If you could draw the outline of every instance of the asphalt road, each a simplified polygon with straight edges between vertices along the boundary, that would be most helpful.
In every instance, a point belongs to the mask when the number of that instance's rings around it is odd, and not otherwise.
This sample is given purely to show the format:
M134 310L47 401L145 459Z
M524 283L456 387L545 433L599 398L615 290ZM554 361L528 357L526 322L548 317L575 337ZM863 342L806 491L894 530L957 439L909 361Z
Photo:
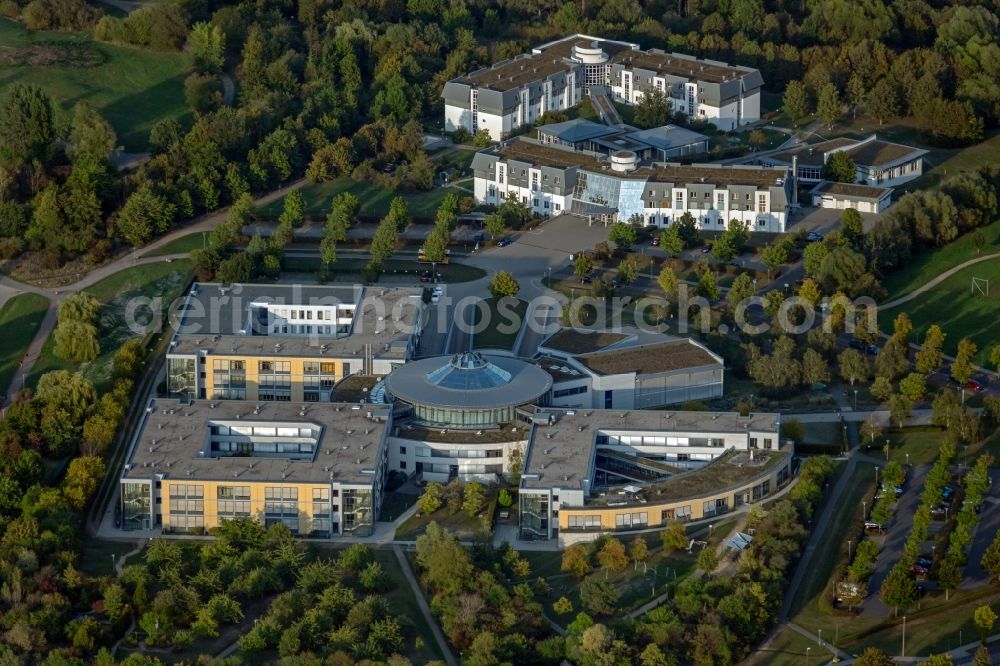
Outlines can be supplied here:
M980 565L982 557L1000 530L1000 469L991 469L990 475L993 482L987 494L979 522L973 536L973 542L960 588L967 589L989 584L991 577Z
M861 617L883 618L893 610L883 604L879 596L879 590L890 569L901 559L903 547L913 527L914 514L920 503L920 497L925 477L931 466L912 466L909 472L909 477L903 494L896 504L892 520L883 541L873 573L868 583L869 595L863 603ZM869 499L868 512L873 507Z

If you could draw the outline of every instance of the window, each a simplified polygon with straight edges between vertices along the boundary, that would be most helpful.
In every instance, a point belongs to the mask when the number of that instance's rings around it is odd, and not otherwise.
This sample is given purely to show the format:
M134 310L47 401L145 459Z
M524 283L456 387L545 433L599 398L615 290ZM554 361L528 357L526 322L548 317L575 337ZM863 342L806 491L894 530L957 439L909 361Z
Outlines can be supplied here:
M758 212L767 212L767 194L758 194Z
M648 513L643 512L639 513L616 514L616 529L640 529L646 527L648 523Z
M750 438L749 439L749 447L752 448L758 448L758 440L756 437L752 437Z
M399 467L401 470L405 470L407 467L407 462L405 461L400 461Z
M587 530L600 530L601 528L600 515L570 515L568 518L568 529Z
M772 448L772 439L770 438L765 438L763 439L764 449L767 450L771 450Z
M400 445L399 450L400 455L404 455L407 453L407 449L405 446L401 446Z
M258 371L261 373L269 373L273 372L273 362L269 361L258 361Z

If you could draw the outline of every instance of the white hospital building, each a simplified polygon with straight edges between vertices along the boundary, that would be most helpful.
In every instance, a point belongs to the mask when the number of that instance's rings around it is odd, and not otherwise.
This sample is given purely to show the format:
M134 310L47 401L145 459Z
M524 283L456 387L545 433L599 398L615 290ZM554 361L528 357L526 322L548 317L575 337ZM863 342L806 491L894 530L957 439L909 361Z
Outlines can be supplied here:
M760 119L762 78L759 70L655 49L642 51L638 44L577 34L535 47L530 52L446 82L442 94L445 104L445 129L450 132L464 127L470 134L486 128L494 140L500 140L522 126L529 125L546 112L564 110L578 105L585 93L631 105L638 104L647 90L660 90L670 99L673 112L686 115L687 119L709 122L719 129L729 131Z

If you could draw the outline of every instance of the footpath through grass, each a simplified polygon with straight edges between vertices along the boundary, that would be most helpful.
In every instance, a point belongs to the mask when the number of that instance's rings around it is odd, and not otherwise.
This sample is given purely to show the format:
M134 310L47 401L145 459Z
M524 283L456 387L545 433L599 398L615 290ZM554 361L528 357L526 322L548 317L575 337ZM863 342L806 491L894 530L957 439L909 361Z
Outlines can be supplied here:
M140 336L130 326L130 318L138 325L145 325L167 310L172 300L180 295L192 276L188 261L162 262L133 267L118 272L84 290L100 302L97 325L100 348L100 354L96 360L89 363L79 364L56 357L54 349L54 335L48 338L26 384L34 387L42 374L53 370L63 369L73 372L80 370L95 386L100 394L111 387L112 363L115 352L126 339ZM158 312L154 315L146 305L130 311L130 301L141 299L161 299Z
M886 301L893 300L914 290L946 271L964 262L979 256L1000 252L1000 219L988 225L970 233L965 234L946 246L927 250L911 258L907 264L885 278L882 283L889 295ZM981 251L976 250L976 234L980 234L984 242ZM966 277L966 292L969 288L969 279ZM972 268L981 268L984 264L977 264ZM909 307L913 302L904 305Z
M143 257L151 257L164 256L189 253L194 250L205 248L207 232L195 232L190 234L179 237L162 246L147 252L141 255Z
M894 308L879 310L879 323L882 330L891 330L893 318L904 310L914 323L913 340L920 342L930 326L935 323L941 326L946 335L944 350L946 354L955 355L960 338L968 338L978 345L978 351L973 360L982 367L988 364L989 349L997 343L996 327L997 313L1000 309L1000 258L981 262L959 271L936 286L913 300ZM982 291L972 288L972 277L988 280L990 285L980 284ZM933 276L942 272L929 267L926 276Z
M38 330L47 311L49 302L45 297L30 293L26 293L15 296L6 302L0 312L0 337L3 341L0 351L0 394L6 391L20 366L20 363Z
M188 116L184 97L185 58L183 54L155 52L101 43L84 34L46 31L30 32L17 23L0 18L0 98L4 98L14 83L36 84L53 98L69 119L69 111L76 102L87 101L115 128L119 143L130 151L147 151L149 131L157 121L168 118L182 119Z

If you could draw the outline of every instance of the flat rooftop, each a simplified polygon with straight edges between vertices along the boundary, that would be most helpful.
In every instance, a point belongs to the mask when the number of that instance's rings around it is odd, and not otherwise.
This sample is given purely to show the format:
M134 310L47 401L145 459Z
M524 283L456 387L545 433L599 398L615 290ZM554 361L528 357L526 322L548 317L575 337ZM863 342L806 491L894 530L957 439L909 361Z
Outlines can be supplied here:
M722 364L719 360L706 350L686 340L631 346L620 349L599 351L577 356L575 359L591 370L601 375L621 374L633 371L638 375L646 375L704 366Z
M778 185L777 181L786 175L785 167L766 167L739 165L728 166L714 165L659 163L626 173L611 171L607 163L585 153L551 145L545 145L522 137L509 141L500 148L499 155L504 160L517 160L540 166L559 168L578 167L590 171L620 178L684 184L705 183L724 186L733 185L746 185L764 188Z
M760 475L787 460L790 455L790 450L774 450L768 451L754 450L752 460L748 451L730 450L703 467L670 477L661 481L643 486L638 496L647 502L678 500L686 498L695 498L708 494L715 493L746 482Z
M545 340L542 346L547 348L572 354L580 354L597 351L628 338L627 334L602 331L589 331L573 328L563 328Z
M275 402L216 401L198 400L188 402L155 398L149 403L143 424L127 460L128 465L122 475L123 479L148 479L156 475L168 480L227 481L236 484L247 482L306 483L347 483L370 484L374 477L369 472L379 464L379 450L392 412L386 406L349 404L298 404ZM285 424L320 428L318 445L313 460L292 460L264 455L208 457L203 456L213 422L238 422L242 426Z
M502 61L490 67L479 70L457 79L458 82L499 91L504 91L518 88L536 81L543 80L552 74L570 70L571 64L549 54L522 54L512 60Z
M770 154L765 159L791 164L793 157L797 157L799 166L820 166L824 165L823 156L828 151L856 144L858 140L842 137L810 144L804 144L785 150Z
M377 358L405 357L407 343L411 333L422 325L422 290L418 288L379 288L355 286L233 285L223 294L219 284L199 284L196 293L192 292L183 307L169 354L197 354L204 350L209 355L246 355L282 357L306 357L355 358L363 356L367 344ZM244 332L249 304L261 301L281 304L311 305L355 304L355 314L350 333L339 337L328 335L254 335Z
M929 151L909 146L878 140L871 140L847 151L856 164L866 166L878 166L893 163L907 158L915 159L924 155Z
M825 181L819 184L810 191L819 194L827 193L831 194L858 198L869 199L877 201L887 194L892 192L892 188L863 185L860 184Z
M655 410L607 410L572 408L540 408L535 411L534 422L524 470L525 475L539 475L525 477L524 486L528 488L579 487L580 481L587 477L597 447L596 434L629 432L658 433L682 432L689 433L779 432L779 415L772 413L752 413L745 417L733 412L710 412ZM673 478L681 478L692 473L686 473ZM768 452L755 451L755 455Z

